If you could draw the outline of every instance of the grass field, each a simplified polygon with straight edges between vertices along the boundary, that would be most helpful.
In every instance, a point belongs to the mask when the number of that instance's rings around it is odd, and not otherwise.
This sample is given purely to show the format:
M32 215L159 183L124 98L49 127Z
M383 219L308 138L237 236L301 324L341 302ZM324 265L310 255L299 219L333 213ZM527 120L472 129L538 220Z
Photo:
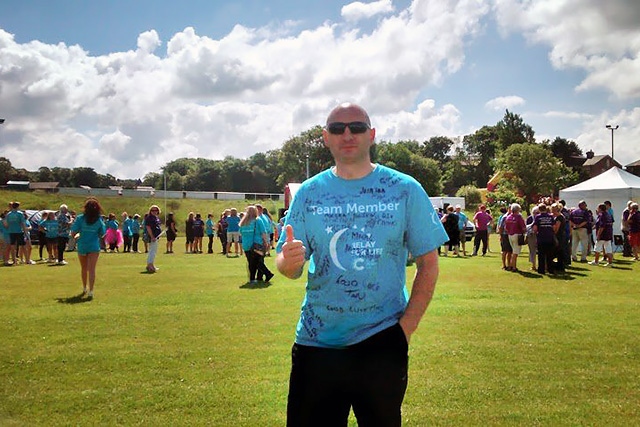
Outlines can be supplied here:
M290 281L277 275L270 286L248 287L244 259L202 254L185 254L180 236L174 254L158 254L158 274L144 274L145 254L100 254L95 300L80 299L79 265L75 253L67 253L68 266L35 265L0 268L0 425L159 425L284 426L291 347L305 281ZM411 343L409 387L403 407L404 426L542 425L547 426L605 425L616 426L640 425L640 281L638 277L640 265L618 255L614 269L574 264L565 276L548 277L527 272L526 255L520 261L521 273L502 272L498 253L485 257L441 258L441 273L434 299ZM110 209L116 201L102 201ZM266 261L273 269L273 257Z
M186 254L181 250L173 254L158 254L158 274L144 274L145 254L102 254L99 261L95 300L88 302L80 297L79 268L75 253L68 253L69 265L56 268L45 264L0 268L0 379L0 425L165 425L284 426L291 344L303 291L303 281L290 281L277 276L269 287L248 287L244 258L230 259L218 254ZM613 270L577 264L563 278L501 271L498 253L481 258L441 258L441 276L432 305L412 341L410 351L410 383L403 408L404 426L445 425L638 425L640 421L640 345L636 336L640 327L638 265L619 257Z

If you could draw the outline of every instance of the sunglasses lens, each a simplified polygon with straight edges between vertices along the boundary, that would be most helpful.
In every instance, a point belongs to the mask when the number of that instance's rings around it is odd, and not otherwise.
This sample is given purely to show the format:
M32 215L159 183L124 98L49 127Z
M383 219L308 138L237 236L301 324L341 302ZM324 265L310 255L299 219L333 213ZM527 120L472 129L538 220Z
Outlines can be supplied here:
M334 122L329 124L327 128L329 132L329 133L337 135L342 134L343 134L345 130L347 125L346 123L338 122Z
M352 122L348 124L350 132L353 134L358 134L365 133L368 129L369 128L367 124L363 122Z
M360 134L364 133L369 129L369 125L364 122L352 122L348 123L338 122L334 122L327 125L327 130L332 134L338 135L343 134L347 126L352 134Z

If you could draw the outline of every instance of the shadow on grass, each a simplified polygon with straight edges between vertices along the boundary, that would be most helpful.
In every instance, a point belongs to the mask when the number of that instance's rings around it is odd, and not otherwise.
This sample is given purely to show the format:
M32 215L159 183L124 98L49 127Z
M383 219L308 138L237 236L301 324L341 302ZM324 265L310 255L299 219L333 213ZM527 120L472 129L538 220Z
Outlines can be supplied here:
M272 283L268 282L260 281L256 282L247 282L239 287L242 289L261 289L268 288Z
M91 302L92 298L87 297L82 293L79 294L75 296L64 298L56 298L56 302L63 304L75 304Z

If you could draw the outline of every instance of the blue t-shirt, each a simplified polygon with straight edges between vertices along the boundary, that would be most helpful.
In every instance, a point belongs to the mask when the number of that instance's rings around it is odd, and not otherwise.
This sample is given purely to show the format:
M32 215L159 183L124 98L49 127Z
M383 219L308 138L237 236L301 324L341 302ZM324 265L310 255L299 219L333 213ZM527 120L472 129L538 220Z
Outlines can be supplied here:
M205 231L208 237L209 236L213 236L214 234L214 223L212 219L210 218L208 218L205 223Z
M68 238L69 234L71 219L69 213L65 214L60 211L57 216L58 228L58 236L61 237Z
M227 225L228 223L227 230L229 232L238 232L239 230L240 217L238 216L228 216L227 219Z
M86 255L87 253L100 252L100 239L106 232L106 227L102 218L98 218L94 223L88 224L85 219L84 214L80 214L73 223L70 230L74 233L81 233L76 244L78 253L81 255Z
M132 219L131 225L130 225L132 233L133 234L139 234L141 228L141 224L139 220L137 219Z
M420 184L412 177L378 164L369 175L361 179L346 180L336 176L332 170L327 170L304 182L295 196L285 220L285 225L292 225L296 239L301 240L306 248L309 261L306 289L296 333L296 342L303 345L338 348L355 344L397 323L405 311L408 300L406 285L406 261L409 252L417 257L435 250L449 239L427 195ZM286 233L282 233L276 249L279 253L286 239Z
M466 226L468 221L468 217L461 211L460 212L456 212L456 213L458 216L458 227L460 231L464 230Z
M6 215L5 219L7 223L8 232L12 234L18 233L22 233L23 231L24 216L21 210L10 210Z
M250 251L254 243L263 244L264 242L262 235L264 233L268 233L264 226L264 223L258 219L254 219L248 224L241 226L239 230L241 234L243 251Z
M122 228L122 232L124 236L132 236L133 232L132 227L134 222L133 218L127 218L123 221Z
M47 239L53 239L58 237L58 221L54 219L48 219L44 221L43 225L45 229L45 234Z

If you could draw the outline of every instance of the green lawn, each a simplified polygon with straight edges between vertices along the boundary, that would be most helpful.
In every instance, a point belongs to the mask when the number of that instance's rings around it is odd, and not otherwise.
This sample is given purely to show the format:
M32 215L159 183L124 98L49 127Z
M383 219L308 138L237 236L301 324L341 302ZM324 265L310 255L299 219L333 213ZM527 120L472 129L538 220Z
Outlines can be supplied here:
M158 274L144 274L145 254L101 254L94 301L80 299L79 267L75 253L68 253L69 266L36 265L0 268L0 425L163 425L284 426L291 346L303 291L303 280L291 281L277 276L268 287L248 288L244 258L230 259L218 254L185 254L183 241L176 241L176 254L158 254ZM441 274L434 300L411 343L409 387L403 408L404 426L537 425L640 425L640 298L639 263L634 264L619 256L613 270L577 263L566 276L553 277L501 271L497 252L481 258L441 258ZM521 259L521 270L527 269L526 259ZM273 257L266 262L273 268Z

